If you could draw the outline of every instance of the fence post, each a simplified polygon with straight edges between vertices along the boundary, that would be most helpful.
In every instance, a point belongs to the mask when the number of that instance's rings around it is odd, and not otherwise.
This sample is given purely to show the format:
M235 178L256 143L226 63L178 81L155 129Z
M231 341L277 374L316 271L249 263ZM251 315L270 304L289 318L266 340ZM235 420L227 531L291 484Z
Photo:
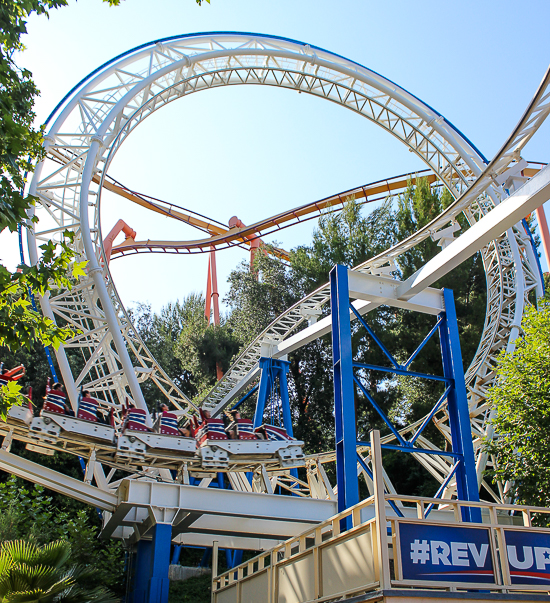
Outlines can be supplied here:
M378 574L380 585L380 590L385 590L391 588L391 583L389 563L389 555L387 541L387 527L385 507L385 488L384 484L379 430L372 430L370 434L373 474L376 529L376 556L378 564Z
M218 572L218 565L219 545L218 541L213 541L212 554L212 563L211 586L211 602L214 603L216 600L214 587L216 580Z

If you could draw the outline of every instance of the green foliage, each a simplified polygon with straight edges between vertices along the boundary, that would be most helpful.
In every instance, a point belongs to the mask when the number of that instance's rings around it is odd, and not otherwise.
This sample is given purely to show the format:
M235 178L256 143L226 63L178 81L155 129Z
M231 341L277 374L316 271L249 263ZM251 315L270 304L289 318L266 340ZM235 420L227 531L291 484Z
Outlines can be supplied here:
M5 229L15 232L19 224L25 221L36 198L24 194L27 172L31 170L34 163L43 157L42 130L32 128L35 115L33 110L34 100L38 93L29 71L18 68L13 59L14 53L25 49L20 38L26 31L27 18L33 13L47 15L49 9L67 5L67 0L5 0L0 3L0 233ZM66 232L64 241L58 245L48 243L42 246L43 257L35 267L20 266L17 272L12 273L0 264L0 345L15 350L23 346L30 347L33 341L38 340L44 344L57 346L73 334L71 329L57 327L50 319L42 316L32 309L28 292L29 288L42 295L52 286L57 287L67 286L72 279L83 273L84 263L72 263L72 278L68 269L75 257L68 245L75 233ZM19 392L12 385L11 389L3 388L0 394L0 411L5 414L8 407L20 400Z
M83 581L92 579L95 572L94 568L68 564L71 554L71 546L65 541L56 541L40 546L35 543L17 540L2 543L0 550L0 596L2 601L8 603L32 603L37 602L50 603L114 603L119 600L103 586L85 587Z
M190 382L194 396L203 393L216 382L217 365L224 372L228 369L232 358L239 349L239 342L235 337L229 323L222 317L220 326L209 325L204 315L204 298L200 295L191 295L184 299L185 320L178 337L175 352L183 368L190 376Z
M395 241L395 219L391 199L387 200L364 217L360 207L351 196L341 212L322 215L317 228L313 234L313 240L311 246L300 246L291 252L291 270L298 282L299 290L302 295L309 293L327 282L329 273L333 266L337 264L353 267L376 255L391 246Z
M19 69L12 59L14 52L24 49L20 38L26 31L26 20L31 13L46 14L48 9L61 5L65 1L20 0L0 2L0 173L0 232L6 228L13 232L17 229L18 224L26 219L26 213L33 200L22 193L25 182L25 175L32 167L33 162L43 157L42 140L42 131L33 129L33 122L35 115L33 110L34 100L38 93L29 71Z
M45 387L48 376L50 376L49 368L43 346L39 344L32 344L29 349L25 347L12 351L5 348L0 348L0 362L4 363L5 367L11 368L23 364L26 368L26 373L24 377L16 382L10 382L8 388L0 388L0 413L5 413L11 405L25 403L27 402L22 399L22 393L26 392L29 386L33 388L33 403L36 404L42 401L45 394Z
M70 289L78 277L85 274L83 269L87 262L73 262L75 254L68 245L73 239L74 233L65 230L64 241L56 245L51 241L40 246L44 254L35 267L21 265L16 273L10 273L5 267L0 265L0 346L15 350L24 347L30 348L31 344L38 339L45 346L52 345L56 348L75 333L71 328L57 326L52 320L33 310L29 296L30 290L43 296L53 283L57 286Z
M489 473L496 479L510 484L510 498L520 503L550 507L550 301L541 302L539 310L532 308L527 310L522 323L523 334L516 340L515 350L511 353L502 353L498 359L496 384L489 391L489 400L493 407L491 423L495 431L495 440L486 443L488 452L496 457L496 468Z
M170 582L170 586L168 603L210 603L211 599L211 575L207 574L202 576L192 577L184 581L174 581Z
M281 261L267 253L256 253L253 269L244 261L234 270L229 275L228 282L230 286L229 291L224 301L228 304L230 311L228 321L237 339L244 345L248 344L254 338L276 318L302 297L297 292L293 276Z
M45 346L51 345L57 349L61 343L74 335L74 330L66 326L59 326L52 320L33 309L30 297L31 290L43 296L52 286L70 289L83 273L86 262L74 262L75 254L68 245L74 238L74 232L65 231L63 241L57 245L51 242L41 245L43 255L35 266L20 265L17 271L12 273L0 264L0 346L15 352L23 348L31 350L36 340ZM12 405L23 403L19 384L11 383L0 388L0 415L5 417L7 411Z
M91 524L87 511L83 509L72 511L61 510L52 503L52 497L45 495L43 487L35 486L31 489L21 486L17 479L12 477L6 482L0 484L0 542L23 539L38 545L44 545L55 540L62 540L72 548L71 562L83 567L93 567L93 576L81 575L80 583L90 589L99 583L119 592L122 586L124 563L123 551L119 542L111 541L104 543L97 539L98 527Z
M0 387L0 417L4 420L6 419L8 410L13 406L21 403L24 398L21 392L21 385L14 381L10 381L4 386Z

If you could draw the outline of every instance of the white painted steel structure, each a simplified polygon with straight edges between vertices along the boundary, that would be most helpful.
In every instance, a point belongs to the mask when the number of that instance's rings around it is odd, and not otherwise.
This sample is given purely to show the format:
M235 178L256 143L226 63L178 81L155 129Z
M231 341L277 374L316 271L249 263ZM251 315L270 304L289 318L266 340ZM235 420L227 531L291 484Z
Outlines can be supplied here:
M82 259L88 260L87 275L73 288L39 300L44 313L82 330L64 348L80 348L87 362L79 375L73 375L62 347L56 355L71 402L75 407L79 385L117 405L129 398L139 407L146 408L139 384L150 378L173 405L187 413L193 410L192 404L159 366L137 334L119 298L104 256L100 222L101 191L110 163L128 135L153 112L172 102L195 92L228 85L270 85L325 98L377 124L404 143L428 165L456 199L439 217L408 239L354 269L362 273L390 278L400 255L430 236L445 246L457 231L456 216L463 212L471 226L488 214L507 196L523 165L520 152L549 113L549 71L520 123L494 160L489 165L475 147L439 113L399 86L363 66L322 49L288 39L245 33L211 33L179 36L147 44L118 57L98 69L71 91L55 111L45 141L47 157L36 169L29 192L37 196L36 214L40 219L37 227L29 232L28 243L31 262L38 260L38 244L44 240L59 240L65 228L75 231L75 248ZM473 437L476 444L480 480L487 459L480 453L480 440L487 432L488 411L484 395L492 380L495 356L502 347L513 347L529 292L542 289L534 251L521 225L510 225L505 232L480 249L487 277L487 314L479 348L467 374ZM261 353L280 357L326 332L326 319L304 329L309 319L317 316L330 297L327 284L285 312L255 339L203 401L202 406L218 414L257 374L257 363ZM421 461L442 482L449 467L443 456ZM436 418L439 429L448 434L444 410ZM404 305L409 290L399 289Z

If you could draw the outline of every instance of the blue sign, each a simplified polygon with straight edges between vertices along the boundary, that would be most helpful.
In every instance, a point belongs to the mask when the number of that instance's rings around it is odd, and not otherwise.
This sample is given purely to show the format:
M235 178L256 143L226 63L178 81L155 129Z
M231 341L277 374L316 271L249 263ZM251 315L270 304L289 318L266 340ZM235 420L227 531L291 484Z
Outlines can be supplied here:
M495 579L489 533L489 529L431 525L424 523L400 523L399 528L402 573L405 580L441 581L477 583L494 583Z
M509 569L512 584L531 584L550 585L550 533L534 532L528 532L516 530L504 530L505 536Z

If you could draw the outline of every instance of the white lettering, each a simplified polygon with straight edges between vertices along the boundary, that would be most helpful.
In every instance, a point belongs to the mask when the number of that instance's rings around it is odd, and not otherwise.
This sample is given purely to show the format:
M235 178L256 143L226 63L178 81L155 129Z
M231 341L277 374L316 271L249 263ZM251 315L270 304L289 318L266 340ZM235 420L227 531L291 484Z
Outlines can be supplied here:
M517 554L516 545L508 545L507 548L508 558L509 562L514 568L523 570L531 568L533 564L533 552L531 547L523 546L523 556L524 560L520 562L518 559Z
M445 542L441 541L437 541L431 540L431 560L434 565L439 565L440 559L443 565L452 565L448 558L451 551L449 545Z
M476 545L472 543L469 543L468 546L477 567L484 567L489 547L489 544L481 544L479 552L476 548Z
M452 564L456 566L469 566L468 551L468 547L467 543L455 542L451 542L451 546Z
M534 550L537 570L538 569L546 570L546 565L550 564L550 548L544 547L534 547Z

